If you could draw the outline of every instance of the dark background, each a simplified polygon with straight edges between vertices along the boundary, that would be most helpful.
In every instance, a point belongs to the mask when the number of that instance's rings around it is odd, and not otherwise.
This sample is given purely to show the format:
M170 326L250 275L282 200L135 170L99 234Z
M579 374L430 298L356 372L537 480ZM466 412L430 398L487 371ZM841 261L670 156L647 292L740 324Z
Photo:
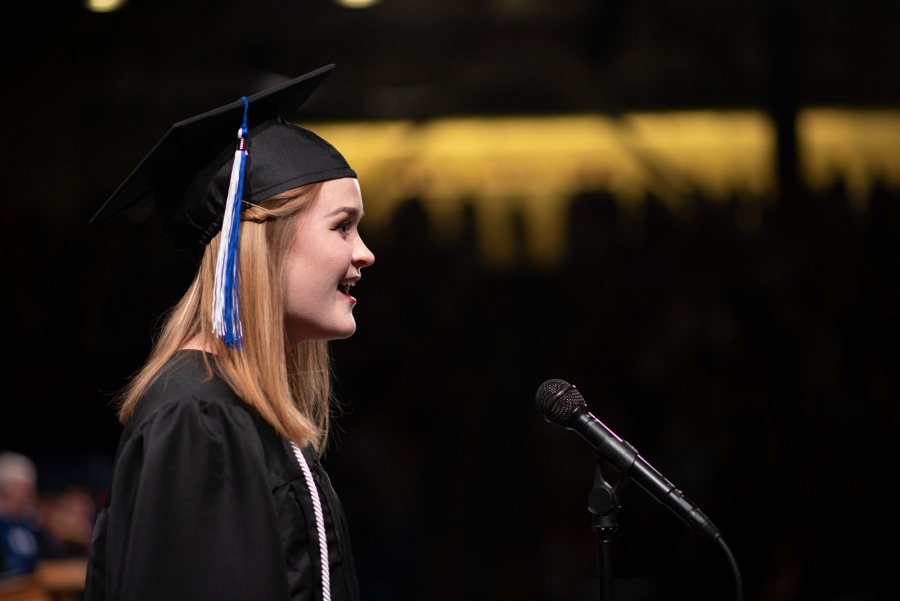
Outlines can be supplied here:
M531 400L542 381L559 377L577 384L596 414L690 496L718 524L741 566L748 599L886 600L896 587L898 470L897 347L899 191L875 186L865 214L851 212L842 186L812 194L798 179L793 117L802 106L897 107L900 103L898 3L869 0L784 1L386 0L367 10L347 10L326 1L132 0L122 12L90 15L76 2L32 2L4 16L1 240L2 296L0 447L25 453L37 460L46 492L79 483L101 496L119 431L108 402L146 355L160 315L178 299L190 276L151 219L87 228L89 217L171 123L265 86L269 75L293 76L332 62L339 66L304 111L310 120L349 120L470 115L554 114L707 108L760 108L770 112L779 130L778 193L758 200L766 209L757 232L738 229L730 206L699 197L693 217L677 217L652 197L639 233L623 227L614 197L593 189L566 201L571 221L565 263L550 273L522 263L500 271L479 262L472 228L451 245L432 237L426 198L408 199L384 228L363 231L378 260L359 289L358 335L333 345L339 392L348 409L326 461L351 521L365 599L594 599L596 541L585 509L596 463L589 447L575 435L544 422ZM721 551L688 529L633 484L625 484L614 554L619 599L733 599L731 574Z

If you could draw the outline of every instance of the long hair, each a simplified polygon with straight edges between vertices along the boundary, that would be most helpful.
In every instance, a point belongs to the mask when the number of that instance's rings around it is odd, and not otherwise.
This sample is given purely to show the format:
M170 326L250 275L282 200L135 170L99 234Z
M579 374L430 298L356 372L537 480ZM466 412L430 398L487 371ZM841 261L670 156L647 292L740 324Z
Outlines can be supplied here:
M190 340L198 337L207 343L211 352L203 355L211 378L214 368L243 400L250 405L283 437L302 446L311 445L321 454L324 450L329 429L331 402L331 373L327 341L308 340L290 348L285 334L282 285L284 260L292 243L296 219L311 207L323 184L317 183L290 190L242 210L240 231L238 291L244 348L237 350L229 348L212 331L212 311L216 262L221 234L217 234L207 246L192 284L167 317L149 358L120 395L119 419L123 424L130 418L140 400L164 365Z

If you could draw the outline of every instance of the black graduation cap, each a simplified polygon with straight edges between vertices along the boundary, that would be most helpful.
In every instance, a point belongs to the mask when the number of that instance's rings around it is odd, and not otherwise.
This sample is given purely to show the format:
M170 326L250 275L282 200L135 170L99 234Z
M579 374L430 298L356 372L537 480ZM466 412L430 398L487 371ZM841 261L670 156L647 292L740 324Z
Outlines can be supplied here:
M283 117L301 106L335 67L328 65L277 86L175 124L170 129L90 220L92 224L104 222L151 202L155 202L162 215L164 229L179 249L185 251L196 260L202 255L203 248L221 228L238 133L246 112L248 156L243 183L242 200L257 203L278 193L306 184L356 175L336 149L312 132L288 123Z

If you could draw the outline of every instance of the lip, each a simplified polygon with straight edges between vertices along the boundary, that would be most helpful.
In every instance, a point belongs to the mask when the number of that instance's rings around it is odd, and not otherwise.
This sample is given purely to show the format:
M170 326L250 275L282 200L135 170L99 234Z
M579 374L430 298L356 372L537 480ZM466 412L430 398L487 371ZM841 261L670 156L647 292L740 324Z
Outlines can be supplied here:
M354 304L358 302L356 298L349 294L349 290L358 282L359 277L346 280L338 286L338 292L348 299Z

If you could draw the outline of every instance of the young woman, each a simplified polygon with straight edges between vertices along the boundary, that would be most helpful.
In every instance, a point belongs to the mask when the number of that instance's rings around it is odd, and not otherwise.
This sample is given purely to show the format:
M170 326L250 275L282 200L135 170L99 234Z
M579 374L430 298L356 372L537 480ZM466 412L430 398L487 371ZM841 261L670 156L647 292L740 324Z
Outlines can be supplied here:
M338 499L318 459L328 436L330 393L327 340L345 338L355 332L351 287L359 281L361 269L375 260L357 230L364 209L356 176L339 153L320 137L283 120L282 113L300 106L330 70L329 66L257 95L175 125L91 221L103 221L145 202L155 201L162 210L165 229L178 246L200 259L196 278L168 318L147 363L124 392L118 415L125 426L117 455L109 500L97 519L92 537L85 601L358 599L358 589L345 521Z

